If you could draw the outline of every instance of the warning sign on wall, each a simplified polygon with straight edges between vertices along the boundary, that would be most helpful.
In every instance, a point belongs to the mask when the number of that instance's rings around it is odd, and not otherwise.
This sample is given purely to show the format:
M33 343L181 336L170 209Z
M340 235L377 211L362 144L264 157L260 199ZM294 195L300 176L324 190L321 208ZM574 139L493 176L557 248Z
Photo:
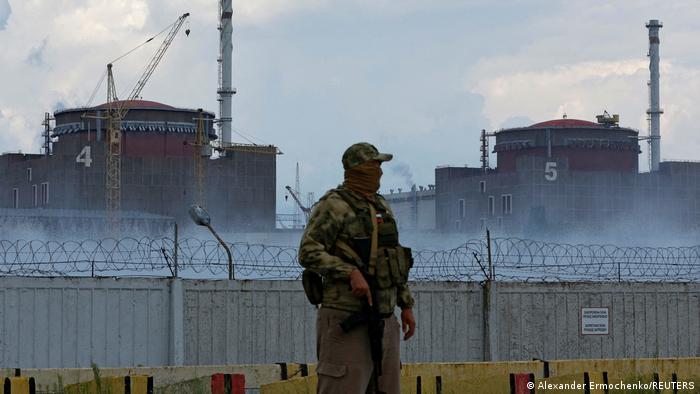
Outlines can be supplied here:
M608 335L610 325L609 308L605 307L596 307L594 308L581 308L581 335Z

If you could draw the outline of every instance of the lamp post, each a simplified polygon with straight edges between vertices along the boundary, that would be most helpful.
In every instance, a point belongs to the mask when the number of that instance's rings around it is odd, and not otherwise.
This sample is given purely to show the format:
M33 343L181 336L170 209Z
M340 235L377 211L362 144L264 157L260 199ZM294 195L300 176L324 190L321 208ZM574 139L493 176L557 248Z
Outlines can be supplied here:
M209 230L224 248L227 254L228 260L228 272L229 280L233 280L234 276L232 254L228 246L224 241L214 230L211 226L211 220L210 216L206 210L202 207L195 204L190 207L189 213L193 221L198 225L203 226L208 228Z

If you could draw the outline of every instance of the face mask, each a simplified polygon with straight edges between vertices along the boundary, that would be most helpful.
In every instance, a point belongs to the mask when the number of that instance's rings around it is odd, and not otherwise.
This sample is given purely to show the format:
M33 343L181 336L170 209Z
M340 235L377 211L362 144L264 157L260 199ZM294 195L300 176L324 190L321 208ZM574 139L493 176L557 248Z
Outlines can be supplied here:
M380 179L383 173L380 166L380 162L376 161L368 161L345 171L345 180L344 185L349 188L366 196L373 195L379 190L380 184Z

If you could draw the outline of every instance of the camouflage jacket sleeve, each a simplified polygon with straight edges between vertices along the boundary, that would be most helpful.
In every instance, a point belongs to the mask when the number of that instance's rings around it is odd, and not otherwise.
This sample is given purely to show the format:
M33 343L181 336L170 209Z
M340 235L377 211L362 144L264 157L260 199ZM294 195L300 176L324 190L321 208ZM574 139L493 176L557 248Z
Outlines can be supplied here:
M342 229L343 223L349 207L339 196L332 196L322 199L314 208L301 240L299 251L299 263L305 268L329 278L338 279L348 279L355 266L330 253L336 241L338 234Z
M415 302L408 287L408 283L404 283L404 284L397 286L397 305L402 309L413 308Z

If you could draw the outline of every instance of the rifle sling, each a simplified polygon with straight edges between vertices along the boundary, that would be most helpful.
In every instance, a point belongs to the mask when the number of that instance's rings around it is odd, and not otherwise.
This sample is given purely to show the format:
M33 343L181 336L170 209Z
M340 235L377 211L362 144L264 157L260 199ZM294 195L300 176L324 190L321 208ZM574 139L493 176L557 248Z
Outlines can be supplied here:
M370 276L376 275L376 266L378 243L378 226L376 220L376 210L373 205L369 203L370 214L371 216L372 230L370 250L370 259L367 271ZM345 242L343 240L337 239L334 246L341 250L355 260L353 263L358 267L362 267L364 263L356 251Z
M377 258L378 238L378 227L377 223L376 210L371 202L369 205L372 226L371 245L369 267L368 271L371 276L376 275L376 262Z

